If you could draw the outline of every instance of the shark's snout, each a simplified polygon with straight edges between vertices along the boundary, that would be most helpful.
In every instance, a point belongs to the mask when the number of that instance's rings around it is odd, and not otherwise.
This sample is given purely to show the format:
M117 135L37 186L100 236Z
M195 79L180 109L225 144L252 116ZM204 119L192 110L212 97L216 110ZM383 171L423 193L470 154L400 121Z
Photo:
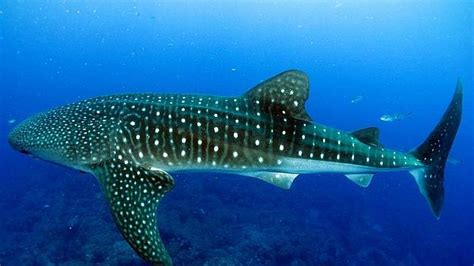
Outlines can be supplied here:
M37 114L26 119L12 129L8 136L8 142L12 148L24 154L37 158L76 168L81 167L84 162L92 161L102 158L99 153L94 153L89 149L85 149L91 147L95 147L91 145L79 146L82 143L89 144L92 138L92 131L76 131L76 125L80 119L76 116L69 116L71 111L66 108L59 108L46 112ZM79 159L81 165L77 166Z
M21 126L17 126L9 133L8 137L8 141L11 147L16 150L21 152L22 153L26 154L30 154L24 142L21 137L22 133L20 132L22 131Z
M8 142L12 148L15 148L13 149L18 150L19 145L18 144L17 138L16 137L16 133L17 127L16 127L9 133L8 138Z

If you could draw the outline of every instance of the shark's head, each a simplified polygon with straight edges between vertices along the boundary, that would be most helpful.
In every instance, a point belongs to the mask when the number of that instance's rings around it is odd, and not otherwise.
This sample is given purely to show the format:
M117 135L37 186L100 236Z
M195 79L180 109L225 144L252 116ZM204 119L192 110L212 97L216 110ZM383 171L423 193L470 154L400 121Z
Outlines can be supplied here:
M95 120L86 114L77 112L71 112L70 109L64 108L42 113L31 117L22 122L11 131L8 137L8 141L14 149L34 157L77 169L87 171L87 165L98 162L108 155L107 150L107 143L103 136L99 136L102 132L95 127L94 122Z
M55 123L52 116L47 113L42 113L27 119L14 128L10 133L8 137L8 140L11 146L22 153L27 154L42 159L62 164L64 164L66 160L71 159L68 150L68 145L65 145L64 128Z

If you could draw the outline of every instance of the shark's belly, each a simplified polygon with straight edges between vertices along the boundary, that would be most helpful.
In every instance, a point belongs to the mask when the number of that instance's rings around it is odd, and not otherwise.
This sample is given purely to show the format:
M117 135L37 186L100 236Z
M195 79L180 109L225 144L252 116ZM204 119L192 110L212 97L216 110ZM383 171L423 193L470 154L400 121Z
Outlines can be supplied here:
M397 170L398 169L386 168L380 168L362 165L330 161L306 159L287 157L281 159L282 161L281 167L278 170L282 172L302 174L305 173L339 173L348 174L367 173L371 173L391 171Z
M217 164L219 165L205 164L189 163L172 166L162 163L164 162L157 161L151 165L151 169L162 169L169 172L215 172L248 175L248 173L263 172L288 173L295 174L322 173L339 173L348 174L371 173L406 170L407 169L393 168L382 168L353 164L328 161L287 157L282 156L275 159L280 163L278 164L255 165L247 167L243 167L238 165L226 164Z

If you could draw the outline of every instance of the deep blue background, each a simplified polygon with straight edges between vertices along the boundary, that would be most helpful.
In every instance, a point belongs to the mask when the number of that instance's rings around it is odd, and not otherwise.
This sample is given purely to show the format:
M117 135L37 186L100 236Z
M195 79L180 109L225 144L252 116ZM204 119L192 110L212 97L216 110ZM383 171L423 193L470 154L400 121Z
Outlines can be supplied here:
M472 265L474 261L474 182L472 160L474 154L473 131L473 4L469 2L372 2L276 3L136 3L20 3L1 1L0 6L0 136L1 163L0 188L0 265L60 263L65 264L138 264L142 263L117 233L97 182L93 177L24 156L10 149L6 141L8 132L15 124L8 120L21 120L32 114L88 97L123 92L176 92L227 95L239 95L260 81L287 69L296 68L305 71L311 78L311 93L306 108L317 122L350 131L369 126L379 126L384 146L408 151L422 142L437 122L449 101L457 78L461 78L466 89L463 121L450 156L460 163L448 165L446 171L446 197L441 219L435 220L409 173L378 174L368 189L359 188L341 175L303 175L296 180L291 190L284 191L257 180L239 176L207 174L175 176L177 186L165 199L159 209L160 231L176 264L239 265L243 264L344 265ZM407 113L412 115L401 122L383 123L378 119L382 114ZM353 104L351 98L363 96L360 102Z

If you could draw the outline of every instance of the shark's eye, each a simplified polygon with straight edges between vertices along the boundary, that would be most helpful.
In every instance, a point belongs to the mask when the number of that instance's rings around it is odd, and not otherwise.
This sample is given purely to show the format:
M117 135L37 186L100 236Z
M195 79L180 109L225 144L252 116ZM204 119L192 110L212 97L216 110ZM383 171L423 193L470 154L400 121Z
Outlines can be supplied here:
M28 154L26 155L30 154L27 150L21 149L20 152L24 154Z

